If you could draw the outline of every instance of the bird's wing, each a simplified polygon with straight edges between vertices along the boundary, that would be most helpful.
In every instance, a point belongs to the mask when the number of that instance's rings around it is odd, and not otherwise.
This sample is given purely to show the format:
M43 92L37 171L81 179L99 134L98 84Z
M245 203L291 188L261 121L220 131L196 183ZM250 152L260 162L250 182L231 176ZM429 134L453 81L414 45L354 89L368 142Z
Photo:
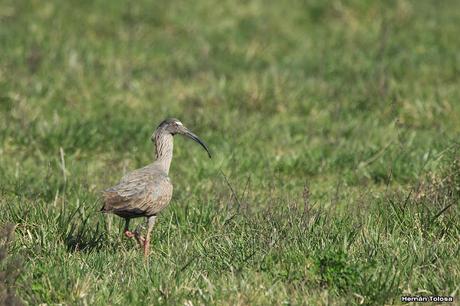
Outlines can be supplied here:
M103 191L103 195L105 204L102 211L112 212L130 217L153 215L161 211L164 207L168 205L172 195L172 185L167 175L159 172L147 171L143 168L125 175L120 182L120 183Z

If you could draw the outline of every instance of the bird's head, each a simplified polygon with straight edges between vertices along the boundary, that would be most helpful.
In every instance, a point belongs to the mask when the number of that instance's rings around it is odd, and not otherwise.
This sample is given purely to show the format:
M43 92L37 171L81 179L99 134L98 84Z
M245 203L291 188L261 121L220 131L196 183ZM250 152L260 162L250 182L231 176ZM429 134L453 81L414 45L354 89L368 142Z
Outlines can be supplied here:
M160 124L155 132L152 136L152 141L156 142L155 141L156 135L169 134L173 136L177 134L180 134L192 139L193 140L198 143L207 151L209 158L212 158L208 147L198 136L193 133L187 128L177 119L173 118L168 118L160 123Z

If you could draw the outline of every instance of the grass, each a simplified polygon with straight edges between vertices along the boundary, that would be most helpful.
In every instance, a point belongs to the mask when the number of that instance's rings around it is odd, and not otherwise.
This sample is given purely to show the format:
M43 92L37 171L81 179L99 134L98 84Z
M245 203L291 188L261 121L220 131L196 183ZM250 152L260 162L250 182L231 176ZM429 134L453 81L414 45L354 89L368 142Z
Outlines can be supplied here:
M399 304L401 295L458 295L460 275L459 216L460 156L458 142L460 127L459 51L458 26L460 8L457 1L275 1L144 1L4 1L0 2L0 223L3 229L0 250L0 303L117 305L134 304L294 305ZM176 137L175 154L170 174L176 188L170 207L163 212L155 228L149 261L145 262L133 242L121 238L122 222L114 216L111 227L100 212L99 191L117 182L124 173L151 162L153 155L149 137L162 118L176 116L208 143L214 155L212 160L193 142Z

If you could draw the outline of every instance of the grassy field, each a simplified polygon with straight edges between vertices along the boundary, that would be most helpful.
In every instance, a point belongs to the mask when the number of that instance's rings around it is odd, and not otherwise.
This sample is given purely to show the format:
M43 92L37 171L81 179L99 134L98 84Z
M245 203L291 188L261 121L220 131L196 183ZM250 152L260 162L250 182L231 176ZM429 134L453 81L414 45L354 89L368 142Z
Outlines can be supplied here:
M450 295L458 297L460 285L460 154L458 138L460 133L460 4L457 0L429 1L321 1L231 1L26 1L0 1L0 303L91 305L257 305L398 304L402 295ZM163 118L176 117L208 143L214 155L210 161L200 146L177 136L170 175L176 189L170 207L162 213L155 228L149 261L145 262L134 242L122 238L122 219L100 215L100 190L115 184L124 173L153 161L153 147L149 136Z

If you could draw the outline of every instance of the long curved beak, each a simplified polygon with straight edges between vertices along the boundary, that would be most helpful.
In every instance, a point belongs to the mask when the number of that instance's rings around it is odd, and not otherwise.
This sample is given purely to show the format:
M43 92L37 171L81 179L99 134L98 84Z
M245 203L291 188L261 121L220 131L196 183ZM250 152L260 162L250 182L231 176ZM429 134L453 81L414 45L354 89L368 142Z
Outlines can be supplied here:
M184 135L190 138L201 145L207 152L209 157L210 158L211 158L211 154L207 145L196 135L186 128L184 126L182 133Z

